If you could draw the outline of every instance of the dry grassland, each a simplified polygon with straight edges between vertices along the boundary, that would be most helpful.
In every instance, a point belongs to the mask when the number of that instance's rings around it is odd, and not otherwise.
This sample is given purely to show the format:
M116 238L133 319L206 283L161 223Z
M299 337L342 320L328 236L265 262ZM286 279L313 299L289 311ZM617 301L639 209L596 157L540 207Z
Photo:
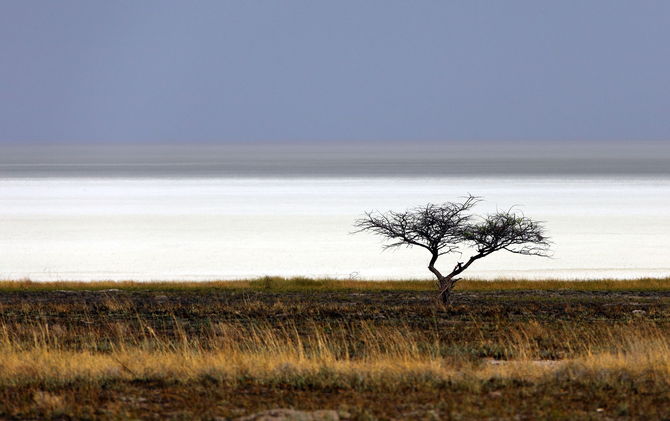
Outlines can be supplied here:
M332 409L343 419L661 419L670 417L670 280L602 281L567 282L553 281L463 281L449 309L436 307L432 282L375 282L266 278L251 281L196 283L62 283L0 282L0 418L15 419L231 419L271 408L289 407L303 410Z

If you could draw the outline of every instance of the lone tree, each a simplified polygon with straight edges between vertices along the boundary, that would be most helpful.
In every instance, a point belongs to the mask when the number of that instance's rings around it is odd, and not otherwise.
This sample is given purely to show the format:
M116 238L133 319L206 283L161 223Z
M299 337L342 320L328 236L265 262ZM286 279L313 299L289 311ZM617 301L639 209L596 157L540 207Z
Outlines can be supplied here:
M356 232L368 231L387 238L390 242L383 247L386 249L403 246L411 247L416 246L424 248L431 253L428 269L436 276L439 289L439 298L445 306L449 303L451 292L459 278L456 278L476 261L497 251L504 250L521 255L549 256L549 242L541 223L533 220L511 209L477 217L471 213L472 208L480 202L480 198L469 195L461 202L449 202L441 204L429 204L400 212L367 212L355 222ZM466 251L472 252L467 259L460 259L449 273L444 275L434 266L440 256L448 254L457 254L463 257Z

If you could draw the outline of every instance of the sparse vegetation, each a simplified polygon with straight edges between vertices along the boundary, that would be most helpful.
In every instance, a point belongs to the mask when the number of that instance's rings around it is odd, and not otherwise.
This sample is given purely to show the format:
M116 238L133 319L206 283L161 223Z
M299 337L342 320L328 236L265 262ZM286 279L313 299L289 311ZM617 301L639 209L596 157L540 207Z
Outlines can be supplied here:
M305 277L287 278L276 276L267 276L262 278L241 280L175 282L167 281L142 282L130 281L109 281L77 282L69 281L35 282L28 279L15 281L0 281L0 292L25 291L97 291L115 289L126 291L156 291L171 292L188 291L199 292L229 290L301 291L306 290L333 291L363 290L402 291L430 291L435 289L435 281L419 280L369 281L365 280L344 280L328 278L309 278ZM625 280L619 279L577 280L531 280L502 278L493 280L466 279L459 281L459 288L463 291L488 291L531 290L616 291L638 290L659 291L670 290L670 278L645 278Z
M192 419L232 418L272 408L327 409L338 410L342 419L374 419L489 418L498 419L590 419L664 418L670 411L670 279L622 281L462 281L457 303L443 310L426 304L434 300L433 281L377 282L268 278L258 280L203 283L68 283L0 282L0 418L107 419L131 418Z

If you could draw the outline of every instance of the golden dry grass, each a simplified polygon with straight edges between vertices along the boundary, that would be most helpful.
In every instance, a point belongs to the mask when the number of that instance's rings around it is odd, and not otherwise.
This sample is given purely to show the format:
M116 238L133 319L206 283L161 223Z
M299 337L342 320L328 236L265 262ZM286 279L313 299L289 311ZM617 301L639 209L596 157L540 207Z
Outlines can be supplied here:
M436 288L434 280L408 280L376 281L299 278L268 277L255 279L208 281L154 281L148 282L126 281L99 281L89 282L67 281L38 282L29 280L10 280L0 281L0 292L21 291L38 291L75 290L92 291L110 289L118 289L130 291L203 291L217 289L241 289L283 291L324 290L403 291L430 291ZM464 279L458 283L457 289L463 291L489 291L534 290L542 291L559 290L592 291L625 291L638 290L661 291L670 290L670 278L644 278L628 280L618 279L581 280L540 280L502 279L491 280Z
M642 376L670 386L670 333L651 324L641 323L625 326L592 328L575 332L565 329L561 339L570 344L570 351L563 360L542 360L539 339L550 331L537 322L530 322L507 334L503 345L511 359L502 361L487 359L475 360L461 356L445 354L438 336L405 327L401 329L377 326L370 323L315 325L301 334L293 324L272 325L268 323L247 325L220 323L213 325L207 337L192 338L176 323L176 336L168 339L159 335L147 324L140 324L142 332L129 332L130 327L120 322L102 338L97 331L79 330L76 334L90 341L75 347L62 345L63 328L37 322L28 327L0 325L0 385L34 384L65 384L76 381L97 383L113 380L165 379L186 382L209 376L231 386L242 380L263 384L308 385L322 387L398 389L409 387L430 387L458 382L474 387L491 379L537 381L543 377L560 375L585 381L596 377L604 383L616 380L622 371L633 378ZM100 349L101 342L112 343L111 347Z

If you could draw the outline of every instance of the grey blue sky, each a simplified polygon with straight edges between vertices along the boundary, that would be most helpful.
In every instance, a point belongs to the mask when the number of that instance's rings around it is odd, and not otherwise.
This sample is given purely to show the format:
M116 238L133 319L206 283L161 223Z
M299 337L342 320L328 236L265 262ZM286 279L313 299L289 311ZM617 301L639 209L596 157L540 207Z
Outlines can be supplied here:
M274 1L0 0L0 142L141 142L333 141L572 140L670 140L670 1L565 0L557 1L360 1Z

